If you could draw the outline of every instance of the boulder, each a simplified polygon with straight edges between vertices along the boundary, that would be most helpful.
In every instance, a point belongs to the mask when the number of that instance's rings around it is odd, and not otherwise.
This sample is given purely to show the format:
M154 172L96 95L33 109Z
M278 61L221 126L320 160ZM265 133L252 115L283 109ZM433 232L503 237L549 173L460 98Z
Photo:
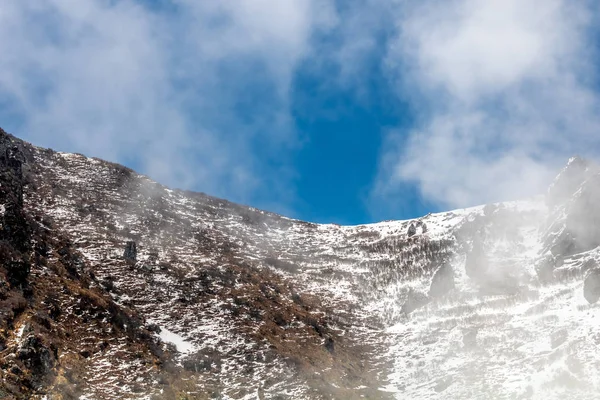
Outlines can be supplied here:
M327 337L324 344L325 347L328 352L333 353L335 349L335 344L334 340L331 337Z
M155 333L159 334L162 330L159 325L158 325L154 323L151 323L146 326L147 330Z
M412 223L411 223L408 229L407 233L408 237L412 237L413 236L417 233L416 226Z
M135 242L133 241L128 241L126 244L124 252L123 257L126 261L134 263L137 261L137 247Z
M600 269L594 269L588 273L586 278L585 278L583 290L585 299L591 304L596 303L600 298Z
M17 356L33 374L36 379L44 379L52 369L56 362L56 354L48 348L38 336L30 335L23 342L18 349Z

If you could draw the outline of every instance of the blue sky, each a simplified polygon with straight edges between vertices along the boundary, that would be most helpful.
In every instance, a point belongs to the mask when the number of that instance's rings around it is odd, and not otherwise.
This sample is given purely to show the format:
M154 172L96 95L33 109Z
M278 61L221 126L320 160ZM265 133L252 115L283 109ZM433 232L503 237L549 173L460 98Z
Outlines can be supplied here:
M169 186L195 190L310 221L349 224L415 217L429 212L515 198L542 192L560 167L573 153L597 159L600 148L600 96L598 81L598 7L594 1L538 0L347 0L225 0L209 3L190 0L49 0L42 3L6 0L0 7L0 127L38 145L119 161Z

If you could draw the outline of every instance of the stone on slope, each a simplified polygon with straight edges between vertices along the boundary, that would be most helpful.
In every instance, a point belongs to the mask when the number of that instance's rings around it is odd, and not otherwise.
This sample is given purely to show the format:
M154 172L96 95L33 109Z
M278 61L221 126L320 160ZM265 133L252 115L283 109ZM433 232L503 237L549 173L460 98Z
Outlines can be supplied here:
M136 243L133 241L128 241L126 244L123 257L126 261L130 262L135 263L137 259L137 250Z
M38 336L30 335L23 341L18 350L17 356L32 373L35 380L38 383L43 380L49 378L49 374L56 362L56 354L46 346Z
M416 226L412 223L411 223L408 229L407 233L408 237L412 237L413 236L417 233L416 228Z

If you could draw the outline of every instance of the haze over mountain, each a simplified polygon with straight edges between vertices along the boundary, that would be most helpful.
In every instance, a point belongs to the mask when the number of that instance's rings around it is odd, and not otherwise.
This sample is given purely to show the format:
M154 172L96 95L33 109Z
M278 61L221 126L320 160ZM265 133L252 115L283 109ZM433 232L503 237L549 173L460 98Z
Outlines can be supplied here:
M593 399L600 388L598 318L600 239L600 171L595 164L573 157L545 194L528 199L426 215L417 219L356 226L322 225L295 220L198 193L171 190L123 166L98 159L35 147L0 130L0 356L1 396L10 399L349 399L452 398Z

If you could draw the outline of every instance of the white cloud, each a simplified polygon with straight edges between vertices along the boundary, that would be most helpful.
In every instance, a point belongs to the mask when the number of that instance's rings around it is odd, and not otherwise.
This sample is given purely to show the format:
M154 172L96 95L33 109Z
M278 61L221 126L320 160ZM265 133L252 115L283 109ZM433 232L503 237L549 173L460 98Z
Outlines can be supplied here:
M590 33L599 22L594 1L538 0L454 0L337 2L337 10L331 0L234 0L212 1L174 0L157 2L154 8L142 0L50 0L43 2L5 0L0 7L0 124L35 143L134 164L162 182L201 190L239 201L249 201L266 188L285 197L294 173L285 162L287 151L297 145L290 108L290 90L299 62L314 64L326 89L354 88L356 96L369 92L369 77L365 77L385 43L378 41L395 31L387 45L385 69L400 98L410 101L418 124L409 132L393 129L388 136L374 196L394 194L406 183L416 183L427 199L452 207L521 196L541 189L557 166L573 154L592 155L599 145L600 101L592 85L596 78ZM328 32L328 41L314 45L314 32Z
M421 79L428 85L439 85L461 99L476 99L481 96L505 90L526 80L538 81L552 78L560 71L563 64L571 61L565 58L577 55L581 50L580 32L582 17L576 14L577 8L569 6L561 0L452 0L445 2L428 2L409 11L408 18L402 22L399 50L416 62Z
M247 202L265 183L261 177L264 169L269 168L251 151L255 138L274 145L266 156L276 156L278 147L294 142L293 128L289 124L288 91L296 63L308 52L312 31L332 22L332 11L317 1L307 0L288 2L273 0L207 1L173 0L161 9L152 9L146 1L50 0L43 2L5 0L0 8L0 103L4 106L0 115L14 126L14 133L36 143L137 165L144 172L165 183L186 187L194 186L209 193ZM252 115L253 107L259 107L263 94L247 87L257 82L267 86L266 111Z
M569 2L562 0L453 0L405 3L398 19L398 35L390 46L387 64L399 87L420 109L418 126L402 141L405 132L390 132L375 194L394 194L401 183L412 182L418 184L423 195L434 202L455 207L519 197L542 191L559 164L575 153L591 155L600 153L600 99L592 86L594 58L591 34L598 16L594 3L585 1Z

